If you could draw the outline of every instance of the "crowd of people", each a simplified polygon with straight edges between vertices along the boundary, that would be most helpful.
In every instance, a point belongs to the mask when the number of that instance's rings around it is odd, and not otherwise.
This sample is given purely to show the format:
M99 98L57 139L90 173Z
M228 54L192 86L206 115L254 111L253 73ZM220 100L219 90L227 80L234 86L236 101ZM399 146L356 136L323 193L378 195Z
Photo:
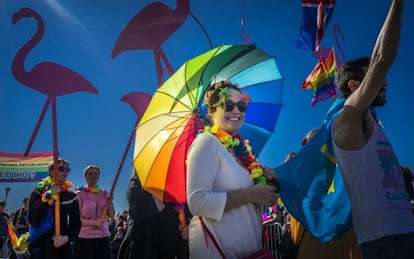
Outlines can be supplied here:
M67 180L70 170L69 161L63 158L58 158L56 169L53 163L49 167L49 176L39 182L29 197L24 198L23 207L8 215L5 201L0 201L0 216L9 218L19 240L18 248L10 242L6 220L0 220L0 247L2 258L59 259L86 258L90 259L143 258L175 258L182 259L189 258L188 245L188 229L187 225L191 216L185 204L179 203L164 203L143 190L135 173L131 178L127 196L130 201L130 210L115 215L114 205L111 194L98 186L101 170L97 165L89 165L85 167L84 172L85 184L77 187L72 191L72 183ZM56 205L59 201L59 217L56 217ZM185 217L183 221L180 216L181 211Z
M115 216L112 194L99 187L100 169L97 165L88 165L84 170L85 184L72 191L72 183L67 180L70 170L69 161L60 158L48 167L50 176L40 181L29 197L23 200L24 206L11 217L5 212L5 202L0 202L0 217L10 218L19 236L23 236L28 232L26 253L18 254L15 247L11 247L10 258L54 259L85 258L127 259L138 258L273 258L275 254L263 247L263 214L266 208L272 207L279 199L282 205L284 197L280 197L276 171L259 163L248 141L244 141L238 133L244 122L250 99L239 87L228 80L210 83L204 99L208 112L207 124L203 132L197 135L189 150L187 160L187 203L171 203L163 202L144 190L135 172L131 177L127 191L129 210ZM379 258L408 259L414 257L414 176L408 167L401 166L372 109L385 105L386 75L396 56L399 44L404 0L393 0L370 57L363 57L346 62L336 73L336 83L341 96L345 99L343 108L334 119L330 132L333 153L352 206L352 227L341 236L326 243L319 241L307 228L292 215L283 213L284 206L279 207L279 217L275 218L287 234L287 238L277 237L282 242L293 242L292 254L281 258ZM0 220L0 247L7 248L7 224ZM286 162L296 155L292 151ZM309 132L307 142L316 130Z

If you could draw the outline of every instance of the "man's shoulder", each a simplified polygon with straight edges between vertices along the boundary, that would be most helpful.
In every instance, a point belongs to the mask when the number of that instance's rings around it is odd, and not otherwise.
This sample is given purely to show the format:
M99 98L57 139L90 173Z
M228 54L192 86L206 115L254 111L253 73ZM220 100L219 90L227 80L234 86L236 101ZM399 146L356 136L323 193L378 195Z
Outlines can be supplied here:
M333 138L337 146L345 150L356 150L360 148L366 144L372 132L373 122L370 116L368 110L364 112L357 108L352 106L345 106L343 110L339 113L334 122L333 129Z

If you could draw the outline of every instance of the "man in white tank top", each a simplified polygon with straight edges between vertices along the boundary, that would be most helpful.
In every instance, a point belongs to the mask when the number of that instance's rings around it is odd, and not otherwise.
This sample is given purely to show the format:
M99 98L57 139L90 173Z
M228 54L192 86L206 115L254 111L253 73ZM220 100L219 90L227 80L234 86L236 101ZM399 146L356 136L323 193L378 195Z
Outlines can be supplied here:
M404 0L393 0L389 12L378 37L371 58L361 58L347 62L337 71L336 82L342 96L346 99L343 110L339 113L332 128L332 133L334 154L341 172L352 206L352 215L354 227L363 258L375 259L386 258L398 259L403 258L414 258L414 217L411 211L409 197L405 188L403 175L391 145L369 109L373 107L385 105L386 75L397 54L400 38L403 4Z

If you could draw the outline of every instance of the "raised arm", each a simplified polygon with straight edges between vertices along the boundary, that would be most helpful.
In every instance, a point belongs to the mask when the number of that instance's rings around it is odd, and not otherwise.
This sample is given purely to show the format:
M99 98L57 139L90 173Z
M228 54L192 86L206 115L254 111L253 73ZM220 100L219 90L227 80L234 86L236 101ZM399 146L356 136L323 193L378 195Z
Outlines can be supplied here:
M371 58L370 65L364 79L360 84L358 88L347 100L345 105L354 106L358 112L355 115L359 114L361 119L378 94L380 90L386 86L386 75L398 52L401 30L403 7L404 0L393 0L386 19L378 36Z

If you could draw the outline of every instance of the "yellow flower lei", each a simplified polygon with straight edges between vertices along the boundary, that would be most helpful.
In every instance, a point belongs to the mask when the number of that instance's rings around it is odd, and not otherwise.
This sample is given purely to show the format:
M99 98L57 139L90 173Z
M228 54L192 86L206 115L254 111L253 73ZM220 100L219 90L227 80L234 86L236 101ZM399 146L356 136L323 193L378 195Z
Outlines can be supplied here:
M217 138L222 144L226 149L231 149L242 165L249 171L250 175L250 179L257 183L267 184L267 180L263 174L263 170L260 163L256 158L252 151L251 147L248 140L243 141L239 134L236 134L233 138L228 132L224 130L218 129L217 125L211 126L213 127L207 126L205 127L204 131L216 136ZM240 143L243 142L243 145Z

